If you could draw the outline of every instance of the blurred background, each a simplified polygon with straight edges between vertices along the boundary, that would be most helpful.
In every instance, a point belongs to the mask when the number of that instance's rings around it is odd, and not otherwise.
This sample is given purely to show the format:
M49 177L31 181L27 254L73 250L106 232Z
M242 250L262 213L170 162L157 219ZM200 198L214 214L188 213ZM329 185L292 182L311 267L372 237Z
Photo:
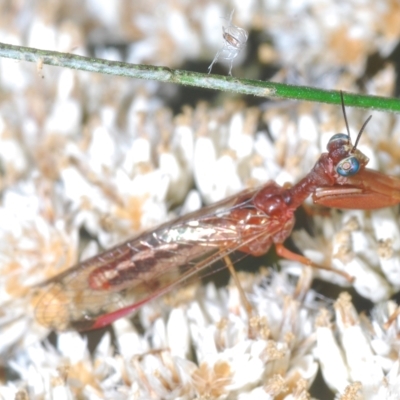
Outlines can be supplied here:
M32 286L64 270L78 261L163 222L272 179L280 184L296 182L310 170L332 134L344 130L344 121L339 107L275 100L155 82L103 75L4 59L0 59L0 363L1 398L10 398L22 392L35 399L47 391L32 388L33 377L29 375L33 357L27 348L45 338L57 348L58 336L37 325L33 317ZM70 0L66 2L46 0L3 0L0 4L0 42L137 64L147 64L206 73L215 55L224 45L222 27L236 26L248 31L248 40L233 62L232 76L239 78L265 80L378 95L398 97L400 92L400 4L397 0L297 1L256 0L247 1L125 0ZM384 235L369 213L344 214L331 210L324 215L310 215L300 210L298 226L301 230L289 245L302 251L321 252L319 260L329 262L340 253L332 242L339 232L348 232L349 221L358 221L358 231L368 236L361 246L355 245L353 236L343 246L351 246L351 254L361 254L367 269L380 277L351 291L356 303L360 295L359 311L396 295L400 284L398 277L391 278L381 272ZM400 176L400 122L397 115L374 113L359 148L371 159L371 167L392 175ZM395 227L390 247L394 268L399 265L400 239L397 208L393 208L387 218ZM331 278L317 273L320 282L315 289L329 297L335 297L343 289L330 287ZM347 109L353 135L369 114L359 110ZM319 377L310 392L316 397L326 399L333 395ZM227 75L230 63L219 59L213 66L212 74ZM92 353L103 336L102 331L86 338ZM276 258L255 260L255 266L276 264ZM100 388L95 398L113 398ZM59 360L55 355L48 369L57 369ZM333 279L334 283L349 287L344 281ZM255 269L246 262L244 269ZM40 357L50 357L45 351Z

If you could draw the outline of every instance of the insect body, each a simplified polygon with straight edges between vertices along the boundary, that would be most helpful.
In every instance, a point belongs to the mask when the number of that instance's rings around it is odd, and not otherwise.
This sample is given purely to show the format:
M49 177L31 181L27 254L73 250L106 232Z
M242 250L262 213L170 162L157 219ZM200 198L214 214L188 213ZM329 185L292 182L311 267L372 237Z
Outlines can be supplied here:
M368 158L355 147L368 120L361 129L354 146L351 142L347 121L345 117L348 134L334 134L327 146L327 152L322 154L311 171L296 184L288 188L282 187L271 181L256 189L249 189L222 201L168 223L82 262L39 286L43 293L36 307L36 318L41 324L56 330L76 329L80 330L95 329L106 325L138 308L145 303L200 275L211 272L216 260L225 259L235 250L257 256L265 253L274 244L278 254L286 258L299 261L308 265L315 265L305 257L291 252L282 245L294 227L294 212L310 194L316 204L347 209L371 209L389 206L400 202L400 180L367 168ZM351 278L344 272L338 272L346 277Z
M228 27L222 27L224 43L222 47L216 54L213 60L208 69L210 74L213 66L217 62L219 58L224 59L230 61L229 75L232 75L232 71L233 63L234 59L238 56L240 52L245 46L248 38L248 34L246 30L242 28L236 26L232 24L233 10L230 15L229 19L229 23Z

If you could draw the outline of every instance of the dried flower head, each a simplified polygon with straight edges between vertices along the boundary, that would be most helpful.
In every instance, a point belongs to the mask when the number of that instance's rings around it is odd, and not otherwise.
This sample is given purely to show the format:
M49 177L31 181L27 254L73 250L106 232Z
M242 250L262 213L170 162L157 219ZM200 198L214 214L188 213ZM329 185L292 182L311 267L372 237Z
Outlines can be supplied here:
M227 22L229 23L227 27L222 27L223 34L223 38L224 42L222 47L216 54L213 60L208 69L210 74L212 69L213 64L217 62L219 58L230 61L229 75L232 75L231 70L232 72L233 61L238 55L245 46L248 38L248 32L244 29L236 26L232 24L232 19L234 11L233 9Z

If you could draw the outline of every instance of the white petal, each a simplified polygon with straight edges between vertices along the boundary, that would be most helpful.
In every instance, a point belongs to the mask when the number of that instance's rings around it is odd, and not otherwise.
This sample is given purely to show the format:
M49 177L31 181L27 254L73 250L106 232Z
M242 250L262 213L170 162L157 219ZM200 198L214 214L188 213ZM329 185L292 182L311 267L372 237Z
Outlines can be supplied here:
M324 379L327 385L333 390L337 392L342 392L350 382L346 364L341 350L336 340L333 332L331 328L321 326L317 328L317 353Z

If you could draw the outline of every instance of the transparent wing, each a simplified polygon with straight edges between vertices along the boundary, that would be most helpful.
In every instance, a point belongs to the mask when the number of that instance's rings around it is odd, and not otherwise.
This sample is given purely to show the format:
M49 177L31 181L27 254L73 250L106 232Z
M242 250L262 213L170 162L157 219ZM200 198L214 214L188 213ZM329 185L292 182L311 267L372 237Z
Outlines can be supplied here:
M76 265L39 286L35 315L38 322L52 329L59 330L75 329L82 330L92 329L106 325L136 309L146 302L163 294L194 276L210 273L210 269L217 260L263 235L264 239L275 232L267 232L268 226L254 234L246 234L232 215L232 210L239 209L249 210L253 208L252 198L257 191L249 190L211 206L185 216L151 231L146 232L137 237Z

